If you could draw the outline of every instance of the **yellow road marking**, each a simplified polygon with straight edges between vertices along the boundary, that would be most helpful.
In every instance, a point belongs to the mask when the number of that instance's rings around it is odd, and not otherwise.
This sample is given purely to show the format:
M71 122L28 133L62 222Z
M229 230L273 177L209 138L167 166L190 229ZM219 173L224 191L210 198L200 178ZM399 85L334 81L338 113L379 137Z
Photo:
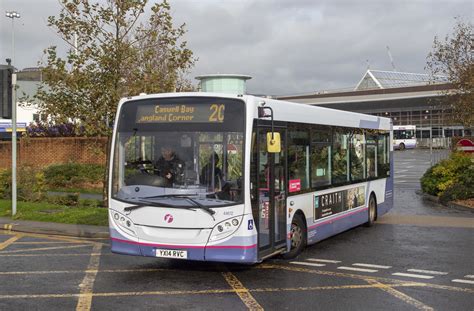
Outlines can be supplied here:
M395 297L408 304L413 306L419 310L430 311L434 310L433 308L426 305L418 300L415 299L393 288L392 287L374 280L366 280L371 284Z
M456 217L435 216L425 215L406 215L388 214L381 218L377 223L384 224L401 224L421 226L436 227L464 228L474 229L474 218Z
M41 239L49 239L59 241L63 241L73 243L86 243L90 244L101 243L103 243L99 241L102 240L108 241L110 239L106 238L87 238L71 237L55 235L42 234L34 233L29 233L23 232L19 233L15 233L11 231L0 230L0 234L12 235L13 234L21 234L25 236L25 237L29 237Z
M6 254L17 253L35 251L53 250L58 249L69 249L86 247L90 247L90 244L85 244L87 245L79 245L67 246L47 247L41 248L21 249L8 251L4 251L0 252L0 255Z
M47 271L10 271L0 272L0 276L3 275L18 275L41 274L67 274L86 273L90 272L95 273L100 271L102 273L128 273L147 272L151 272L174 271L178 271L171 269L127 269L107 270L103 270L92 269L88 270L65 270L59 271L61 270Z
M23 242L24 241L20 242L16 242L15 244L31 245L39 245L56 244L76 244L79 242L75 242L57 241L35 241L27 242L29 241Z
M242 283L238 280L236 276L230 272L222 272L222 274L224 278L227 282L234 290L249 310L263 310L263 309L260 305L250 293L248 289L244 287Z
M7 247L12 244L19 239L23 237L23 235L19 234L18 234L1 243L0 244L0 250L2 250L6 248Z
M112 297L135 296L184 295L195 295L218 294L236 293L236 289L212 289L208 290L199 290L177 291L156 291L134 292L119 292L97 293L91 293L90 297ZM310 287L280 288L260 288L247 290L250 292L266 292L289 291L309 291L332 290L379 288L379 285L363 284L361 285L324 286ZM29 294L11 295L0 295L0 299L24 299L47 298L70 298L79 297L80 294L73 293L69 294L35 294L27 295ZM420 286L421 284L404 283L395 285L393 286L402 287ZM238 293L246 290L237 290Z
M342 273L304 268L299 267L289 266L270 264L261 264L254 268L261 269L276 269L307 273L322 275L325 275L358 279L366 281L371 280L382 281L386 283L393 283L388 286L392 286L402 284L411 284L414 286L421 286L429 288L442 289L452 291L474 293L474 289L458 287L441 285L419 282L407 282L400 280L380 277L370 276L370 277L359 275L346 273Z
M92 295L93 285L98 271L100 260L100 256L91 256L90 260L88 265L86 274L82 282L79 286L81 289L78 302L75 310L90 310L92 301ZM102 248L102 244L96 243L93 248L93 253L100 253Z
M4 230L11 231L13 227L13 225L11 224L4 224L3 227Z

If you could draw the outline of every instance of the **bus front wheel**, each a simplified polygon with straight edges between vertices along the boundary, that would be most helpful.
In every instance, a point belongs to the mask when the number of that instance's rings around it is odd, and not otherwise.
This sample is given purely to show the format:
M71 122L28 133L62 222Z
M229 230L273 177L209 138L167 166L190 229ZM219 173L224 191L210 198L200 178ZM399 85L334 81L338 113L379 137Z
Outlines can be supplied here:
M368 207L368 220L366 224L367 227L373 226L374 222L375 224L376 216L377 205L375 197L372 193L372 195L370 195Z
M305 247L307 243L307 237L306 226L302 214L298 213L294 215L292 222L290 234L291 236L291 246L290 251L282 255L284 259L289 259L293 258L297 256L302 252Z
M405 144L404 143L400 143L399 148L399 150L403 151L405 148Z

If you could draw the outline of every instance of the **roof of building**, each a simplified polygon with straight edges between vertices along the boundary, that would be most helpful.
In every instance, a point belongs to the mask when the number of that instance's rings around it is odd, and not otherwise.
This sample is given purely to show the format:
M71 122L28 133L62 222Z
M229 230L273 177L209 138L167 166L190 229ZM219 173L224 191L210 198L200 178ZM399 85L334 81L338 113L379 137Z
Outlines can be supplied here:
M355 91L365 90L382 89L393 88L408 87L438 83L447 83L448 81L447 77L438 75L434 76L431 76L427 74L413 73L391 71L373 70L368 69L355 88Z

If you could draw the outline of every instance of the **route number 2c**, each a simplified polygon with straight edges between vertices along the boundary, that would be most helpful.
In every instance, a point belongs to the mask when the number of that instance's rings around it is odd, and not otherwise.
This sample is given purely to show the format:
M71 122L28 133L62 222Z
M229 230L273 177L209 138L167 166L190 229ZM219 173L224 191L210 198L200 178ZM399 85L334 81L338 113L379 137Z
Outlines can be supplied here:
M224 121L224 117L225 105L223 104L213 104L210 106L211 114L209 117L209 122L222 122Z

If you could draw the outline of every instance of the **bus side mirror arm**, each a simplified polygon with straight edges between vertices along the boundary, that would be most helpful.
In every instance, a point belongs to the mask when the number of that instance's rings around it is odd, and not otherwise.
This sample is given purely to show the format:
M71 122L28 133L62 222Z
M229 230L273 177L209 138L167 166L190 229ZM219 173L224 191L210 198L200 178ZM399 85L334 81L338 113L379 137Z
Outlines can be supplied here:
M271 119L271 133L267 133L267 152L272 153L277 153L281 152L281 140L280 133L275 133L274 130L273 109L270 107L265 107L263 102L262 106L258 106L258 116L259 118L263 118L270 117ZM269 110L271 114L267 114L265 110Z

